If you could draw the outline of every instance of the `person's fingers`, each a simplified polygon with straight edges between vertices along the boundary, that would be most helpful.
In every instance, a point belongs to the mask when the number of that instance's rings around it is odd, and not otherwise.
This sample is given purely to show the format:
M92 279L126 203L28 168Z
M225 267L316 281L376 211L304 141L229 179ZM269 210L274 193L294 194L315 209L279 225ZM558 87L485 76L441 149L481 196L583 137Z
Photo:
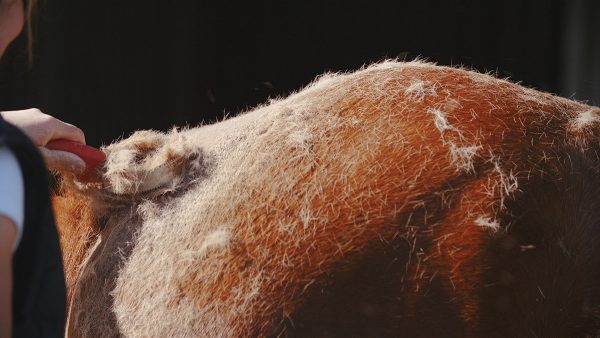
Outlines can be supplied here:
M85 171L86 165L84 161L79 157L72 153L56 150L50 150L43 147L39 147L40 151L42 154L49 170L54 171L63 172L67 172L75 174L79 174Z
M70 124L66 123L40 111L38 108L26 109L27 110L1 112L4 119L18 127L38 146L45 146L49 141L59 139L65 139L85 144L85 136L82 130Z
M54 123L55 127L53 128L53 132L50 138L46 143L52 140L61 139L65 139L73 141L84 144L86 143L85 138L84 132L76 126L63 122L57 119L55 119Z

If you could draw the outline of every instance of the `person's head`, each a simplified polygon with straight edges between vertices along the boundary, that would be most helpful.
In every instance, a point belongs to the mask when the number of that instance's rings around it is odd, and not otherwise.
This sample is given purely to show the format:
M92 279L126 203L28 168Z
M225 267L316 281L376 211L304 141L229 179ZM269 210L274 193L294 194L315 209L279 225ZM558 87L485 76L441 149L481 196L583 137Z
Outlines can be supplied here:
M26 1L26 6L23 0L0 0L0 58L8 46L21 32L26 21L26 16L30 17L34 3L34 0ZM31 36L28 37L31 44Z

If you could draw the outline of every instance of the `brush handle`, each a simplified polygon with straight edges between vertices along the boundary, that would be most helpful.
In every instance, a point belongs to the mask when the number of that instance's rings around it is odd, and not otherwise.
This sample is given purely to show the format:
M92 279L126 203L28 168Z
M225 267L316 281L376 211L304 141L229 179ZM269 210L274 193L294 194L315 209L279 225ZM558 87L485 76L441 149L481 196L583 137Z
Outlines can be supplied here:
M45 147L46 148L52 150L58 150L73 153L82 159L86 165L86 169L79 177L81 180L86 181L94 180L97 176L97 169L106 161L106 155L101 151L93 147L87 145L64 139L58 139L48 142Z

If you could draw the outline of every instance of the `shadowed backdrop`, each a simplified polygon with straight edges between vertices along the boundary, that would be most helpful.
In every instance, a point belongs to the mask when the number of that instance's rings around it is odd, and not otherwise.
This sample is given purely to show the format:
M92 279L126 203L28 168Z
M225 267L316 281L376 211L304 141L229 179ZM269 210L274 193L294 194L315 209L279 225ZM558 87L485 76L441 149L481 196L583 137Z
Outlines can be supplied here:
M592 0L468 1L320 1L269 1L233 2L193 0L168 2L151 0L110 1L46 0L38 8L33 65L28 64L24 36L12 45L0 63L0 110L7 110L34 107L79 126L86 132L89 144L100 146L139 129L168 129L175 125L195 125L223 118L224 114L235 114L267 101L269 97L284 96L308 84L319 74L329 71L348 71L385 58L411 59L420 56L443 65L459 64L511 78L528 86L600 105L600 21L595 19L600 12L600 3Z

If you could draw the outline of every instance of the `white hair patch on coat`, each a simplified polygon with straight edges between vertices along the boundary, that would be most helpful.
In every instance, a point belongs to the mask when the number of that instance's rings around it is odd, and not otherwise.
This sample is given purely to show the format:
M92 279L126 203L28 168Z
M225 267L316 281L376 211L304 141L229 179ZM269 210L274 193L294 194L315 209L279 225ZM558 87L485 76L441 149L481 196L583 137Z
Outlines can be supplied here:
M598 113L598 109L590 109L579 113L577 117L573 119L571 123L571 127L576 130L579 130L599 121L600 121L600 116Z
M419 80L412 83L405 89L404 94L408 97L416 101L421 101L427 96L436 96L436 91L435 86Z
M450 147L451 162L460 170L466 172L473 172L474 168L473 159L477 152L481 147L480 145L462 146L458 146L451 142Z
M433 115L436 128L442 133L446 132L447 131L452 131L459 132L456 128L449 123L446 113L438 109L429 109L427 112Z
M482 227L491 229L493 231L498 231L500 228L500 223L496 220L492 218L484 216L480 216L475 220L475 224L476 224Z
M218 229L213 232L207 235L199 250L203 254L211 250L227 247L230 243L231 235L230 231L226 229Z

